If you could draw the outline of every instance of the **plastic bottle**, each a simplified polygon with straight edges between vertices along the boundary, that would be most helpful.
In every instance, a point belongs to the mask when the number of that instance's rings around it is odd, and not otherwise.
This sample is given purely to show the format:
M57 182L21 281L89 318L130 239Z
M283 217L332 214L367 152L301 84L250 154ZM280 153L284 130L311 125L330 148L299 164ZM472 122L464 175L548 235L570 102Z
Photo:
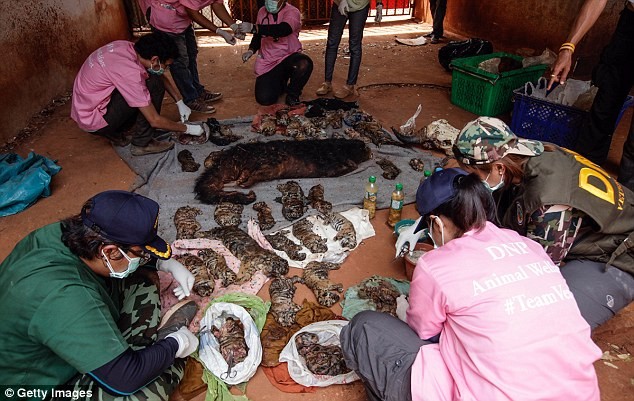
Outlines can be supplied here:
M387 224L391 227L395 227L395 224L401 220L401 216L404 200L403 186L401 183L397 183L393 192L392 192L389 212Z
M432 174L433 173L429 170L424 170L424 177L427 178L431 176Z
M378 188L376 184L376 176L370 176L366 184L365 189L365 194L363 202L363 208L369 211L369 219L374 218L376 210L376 205Z

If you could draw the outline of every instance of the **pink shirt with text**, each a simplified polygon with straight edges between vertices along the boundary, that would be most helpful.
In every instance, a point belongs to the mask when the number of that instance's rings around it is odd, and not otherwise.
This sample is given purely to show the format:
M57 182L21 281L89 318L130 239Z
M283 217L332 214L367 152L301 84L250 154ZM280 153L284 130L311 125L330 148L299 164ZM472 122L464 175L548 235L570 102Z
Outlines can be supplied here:
M289 55L302 51L302 46L299 40L299 34L301 27L301 15L299 9L287 3L277 14L277 19L275 19L275 15L268 12L265 7L261 7L258 13L257 20L257 24L267 25L268 24L279 24L285 22L289 24L292 29L292 33L287 36L278 38L277 42L273 37L262 36L261 45L255 63L255 75L259 76L270 71Z
M539 244L515 233L488 223L481 232L472 231L420 257L411 284L407 322L423 340L440 333L440 343L422 346L412 368L412 401L430 400L493 401L568 401L599 401L600 397L596 375L593 364L601 355L601 351L591 340L589 326L582 317L573 296L559 270L552 262Z
M148 76L146 69L139 61L132 42L120 40L112 42L96 50L89 56L80 69L74 81L71 113L71 117L79 126L83 130L91 132L101 129L108 124L103 117L106 112L112 93L115 89L119 91L130 107L138 108L148 106L152 102L146 83Z
M223 0L151 0L151 10L150 24L159 30L165 32L179 34L186 30L193 22L187 13L187 8L198 11L214 3L221 3Z

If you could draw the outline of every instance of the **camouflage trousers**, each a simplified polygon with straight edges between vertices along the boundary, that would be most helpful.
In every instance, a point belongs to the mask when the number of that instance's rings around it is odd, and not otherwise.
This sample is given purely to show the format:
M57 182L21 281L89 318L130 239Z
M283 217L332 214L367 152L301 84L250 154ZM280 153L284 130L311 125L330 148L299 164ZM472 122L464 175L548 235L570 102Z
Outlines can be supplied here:
M154 343L161 316L158 280L158 275L153 269L142 268L126 279L116 281L118 288L113 289L119 294L120 304L120 317L117 324L123 336L133 350L139 350ZM105 391L87 374L79 374L68 382L63 388L67 389L71 388L78 390L91 391L92 397L79 400L104 401L166 401L171 393L175 390L184 373L185 359L176 359L175 363L149 384L132 395L126 396L114 396ZM53 399L57 401L62 401L62 399Z

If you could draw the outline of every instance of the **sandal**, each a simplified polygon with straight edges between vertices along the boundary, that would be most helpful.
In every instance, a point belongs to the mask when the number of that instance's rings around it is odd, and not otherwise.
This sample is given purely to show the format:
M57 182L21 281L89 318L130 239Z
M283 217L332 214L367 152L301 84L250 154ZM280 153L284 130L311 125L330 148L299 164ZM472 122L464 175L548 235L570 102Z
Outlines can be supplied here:
M340 89L334 92L334 97L339 99L343 99L355 93L355 90L354 85L343 85Z
M322 96L328 94L332 89L332 84L328 82L325 82L320 85L320 87L316 90L316 94L320 96Z

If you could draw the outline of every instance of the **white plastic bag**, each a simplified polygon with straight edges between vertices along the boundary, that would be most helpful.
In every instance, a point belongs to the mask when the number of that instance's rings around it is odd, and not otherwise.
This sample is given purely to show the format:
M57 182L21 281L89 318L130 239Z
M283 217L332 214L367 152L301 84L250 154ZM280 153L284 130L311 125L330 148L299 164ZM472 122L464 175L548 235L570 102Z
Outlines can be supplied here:
M340 345L340 333L342 328L350 322L339 320L328 320L326 321L316 322L304 327L292 336L290 340L281 352L279 359L280 362L287 362L289 374L294 381L304 386L311 387L309 386L325 387L334 384L346 384L360 379L354 371L344 374L335 376L315 375L307 368L303 357L299 355L295 342L295 337L299 334L305 332L310 332L316 334L319 338L319 343L325 345Z
M410 135L414 132L415 126L415 121L418 116L422 110L422 106L420 103L414 115L407 120L405 124L400 126L400 132L405 135Z
M233 303L217 302L208 308L200 322L201 334L199 353L200 359L208 370L217 377L229 385L239 384L248 381L256 372L262 358L262 347L259 332L253 319L243 307ZM202 333L207 328L215 327L219 329L228 317L238 319L243 323L245 340L248 347L248 353L245 360L235 365L227 375L229 366L219 351L219 344L212 333Z

